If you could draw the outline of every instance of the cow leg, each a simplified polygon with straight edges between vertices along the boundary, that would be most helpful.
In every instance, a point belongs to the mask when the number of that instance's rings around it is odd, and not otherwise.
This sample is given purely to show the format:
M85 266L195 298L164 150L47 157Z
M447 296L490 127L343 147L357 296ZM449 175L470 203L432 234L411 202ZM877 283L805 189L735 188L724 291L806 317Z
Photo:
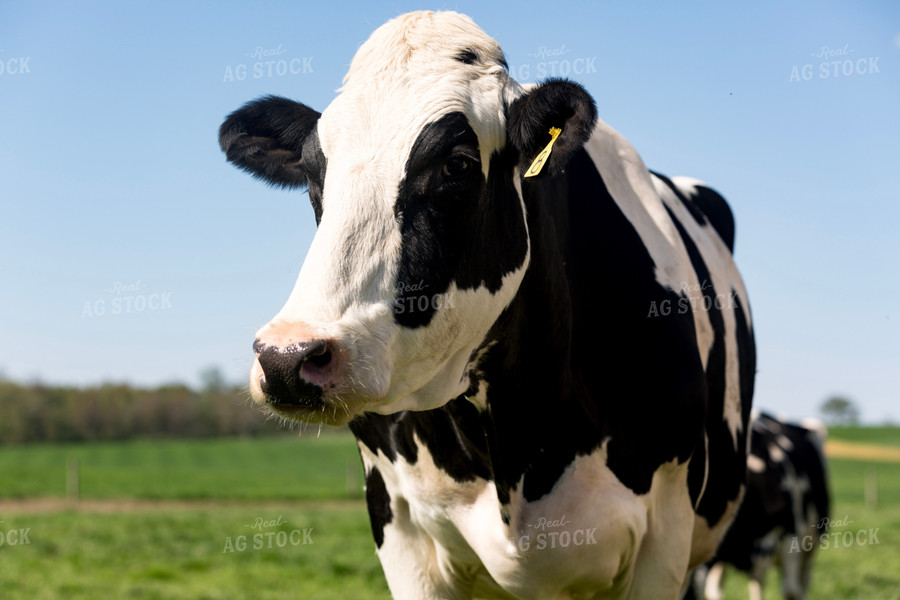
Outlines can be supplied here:
M749 596L750 600L762 600L762 594L763 582L757 579L751 578L748 583Z
M772 562L772 556L768 553L760 553L752 558L752 565L749 575L750 579L748 583L748 587L750 600L762 600L766 574Z
M703 598L706 600L722 600L722 583L724 576L726 564L722 562L718 562L709 568L703 590Z
M378 556L393 598L399 600L471 600L474 575L467 582L455 569L445 567L454 563L441 556L441 549L435 542L412 518L409 503L399 489L397 481L397 468L381 455L372 453L365 444L358 444L366 473L366 499Z
M642 540L635 565L629 600L651 600L678 599L689 573L689 559L693 533L694 515L688 492L687 479L687 465L669 463L660 467L654 475L650 491L644 498L648 514L647 530Z
M703 600L703 589L708 573L708 565L700 565L694 569L685 582L682 592L681 600Z
M408 504L403 497L394 497L391 503L393 515L392 521L384 528L383 543L377 552L389 587L394 600L471 600L472 596L471 592L472 582L466 583L456 578L455 574L443 572L441 568L441 553L431 538L410 520Z
M803 582L804 563L809 563L809 552L801 550L792 552L790 548L790 540L786 537L780 547L781 574L782 594L786 600L802 600L805 596L805 586Z
M801 562L801 590L802 594L801 597L805 597L808 591L809 587L811 573L813 554L815 551L815 547L809 552L803 552Z

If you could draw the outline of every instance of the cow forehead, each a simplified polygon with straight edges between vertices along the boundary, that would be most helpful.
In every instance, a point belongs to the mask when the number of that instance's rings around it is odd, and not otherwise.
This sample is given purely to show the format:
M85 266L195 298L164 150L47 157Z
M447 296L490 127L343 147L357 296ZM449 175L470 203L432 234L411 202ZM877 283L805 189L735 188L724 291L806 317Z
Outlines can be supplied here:
M401 174L415 140L426 125L451 112L463 113L478 137L483 168L487 165L490 154L505 143L505 103L518 87L508 76L500 46L466 17L453 13L434 13L422 12L399 17L376 30L354 57L339 95L324 111L318 125L321 148L331 167L337 161L347 164L353 173L374 170L383 174Z
M452 12L439 12L421 11L400 16L379 27L358 50L344 79L344 91L356 85L367 85L369 78L406 81L418 79L423 74L446 60L455 60L459 63L477 68L503 63L502 51L496 41L486 34L469 17Z

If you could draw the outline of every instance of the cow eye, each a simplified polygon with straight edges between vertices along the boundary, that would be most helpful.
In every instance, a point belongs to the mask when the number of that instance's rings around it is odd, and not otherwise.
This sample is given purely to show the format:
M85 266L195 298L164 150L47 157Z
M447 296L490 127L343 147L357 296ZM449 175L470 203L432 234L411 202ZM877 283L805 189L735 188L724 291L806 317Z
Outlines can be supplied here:
M443 165L441 173L442 177L449 179L457 179L465 176L471 173L474 169L476 161L470 157L462 154L458 154L450 157Z

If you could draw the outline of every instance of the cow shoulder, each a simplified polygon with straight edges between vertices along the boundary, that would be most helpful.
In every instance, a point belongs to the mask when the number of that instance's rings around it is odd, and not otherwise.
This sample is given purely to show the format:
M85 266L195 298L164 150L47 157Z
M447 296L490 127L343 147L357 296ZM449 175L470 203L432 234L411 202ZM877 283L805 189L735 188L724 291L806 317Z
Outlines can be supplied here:
M732 253L734 248L735 224L733 214L726 200L717 192L699 180L682 176L669 178L652 170L653 175L663 182L682 202L700 226L709 223Z

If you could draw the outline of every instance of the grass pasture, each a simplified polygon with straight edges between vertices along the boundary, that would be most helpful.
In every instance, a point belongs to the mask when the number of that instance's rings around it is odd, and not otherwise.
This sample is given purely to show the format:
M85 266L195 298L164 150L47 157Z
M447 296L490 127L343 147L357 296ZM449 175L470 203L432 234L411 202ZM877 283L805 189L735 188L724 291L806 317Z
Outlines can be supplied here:
M317 439L315 432L298 437L180 441L157 440L83 445L43 445L0 448L0 531L6 536L0 548L0 599L108 598L240 598L387 599L389 595L374 549L362 495L361 467L352 437L348 434L324 434ZM840 545L818 551L810 598L900 599L900 462L868 461L834 458L829 461L834 501L833 517L847 522L836 526L829 533L877 529L876 543ZM900 429L880 430L875 441L857 429L832 429L830 439L900 447ZM72 457L79 458L81 502L72 504L65 499L66 463ZM726 598L747 598L745 577L732 571L725 579ZM867 474L875 471L878 482L878 506L867 505L865 490ZM766 587L766 598L778 598L778 575L772 569ZM9 531L26 531L27 543L10 544Z
M85 444L44 444L0 448L0 498L66 497L66 470L69 459L78 459L81 497L86 499L135 498L147 499L296 500L329 499L351 497L362 498L362 467L354 441L349 433L330 433L316 437L314 430L299 437L289 435L263 438L219 438L200 440L142 440Z
M29 544L0 548L0 597L42 600L115 598L218 599L230 598L265 599L303 598L376 600L390 598L374 549L367 517L360 501L346 506L315 508L282 505L99 512L70 510L40 514L4 514L1 528L28 529ZM251 528L260 520L282 524Z

